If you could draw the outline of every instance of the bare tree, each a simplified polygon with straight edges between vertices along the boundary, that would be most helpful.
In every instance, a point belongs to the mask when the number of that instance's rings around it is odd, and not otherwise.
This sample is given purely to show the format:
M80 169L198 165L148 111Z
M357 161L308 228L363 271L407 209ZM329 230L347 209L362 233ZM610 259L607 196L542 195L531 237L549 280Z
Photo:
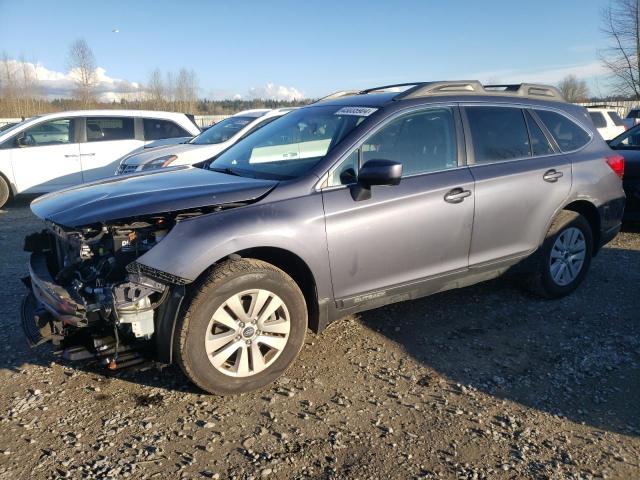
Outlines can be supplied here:
M18 77L15 67L15 62L9 58L6 52L3 52L1 61L0 62L0 100L1 98L5 110L12 116L18 116L20 112L18 106L19 88Z
M97 83L96 72L96 63L94 54L85 40L81 38L74 41L69 48L68 57L68 65L71 71L75 74L76 92L76 96L85 106L94 100L94 90Z
M599 53L603 64L610 72L615 86L621 94L631 95L640 100L640 0L612 0L608 7L603 10L602 27L603 31L609 40L609 47Z
M580 80L574 75L568 75L561 80L558 86L565 99L569 102L583 102L588 100L589 92L586 81Z
M195 71L182 68L177 75L175 86L175 99L177 103L176 107L179 111L192 113L195 109L195 105L198 97L198 81Z
M166 100L166 86L160 69L156 68L151 72L146 89L149 101L151 102L152 108L159 109L161 108Z

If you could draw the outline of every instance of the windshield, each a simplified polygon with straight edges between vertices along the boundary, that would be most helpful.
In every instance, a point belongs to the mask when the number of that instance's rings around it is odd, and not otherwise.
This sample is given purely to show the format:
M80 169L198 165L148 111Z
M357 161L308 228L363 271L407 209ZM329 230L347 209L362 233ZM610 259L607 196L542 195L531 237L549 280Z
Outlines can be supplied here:
M191 140L189 143L200 145L206 145L222 143L228 140L250 123L260 117L254 117L235 116L222 120L209 128Z
M329 106L305 107L292 112L265 126L225 151L211 163L210 169L243 176L284 180L298 177L314 166L349 133L376 109L372 108Z

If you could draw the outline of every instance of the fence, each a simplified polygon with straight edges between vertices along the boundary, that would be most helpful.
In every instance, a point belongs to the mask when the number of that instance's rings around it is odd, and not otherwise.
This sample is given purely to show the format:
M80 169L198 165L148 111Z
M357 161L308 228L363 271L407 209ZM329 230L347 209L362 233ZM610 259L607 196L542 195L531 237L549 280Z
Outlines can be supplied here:
M608 107L612 107L623 119L632 108L638 108L640 105L640 101L628 100L626 101L610 101L592 102L588 102L578 103L578 104L586 107L591 106L601 106L605 105Z

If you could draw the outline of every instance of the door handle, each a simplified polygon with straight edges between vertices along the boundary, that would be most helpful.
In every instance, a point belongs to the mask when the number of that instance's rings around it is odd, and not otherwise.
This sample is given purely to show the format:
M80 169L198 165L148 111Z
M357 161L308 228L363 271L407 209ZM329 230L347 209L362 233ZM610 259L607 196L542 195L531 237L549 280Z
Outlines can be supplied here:
M544 173L543 178L543 180L551 183L556 182L557 182L557 180L563 176L563 172L557 171L555 169L551 169Z
M462 189L458 187L451 190L444 196L444 200L449 203L455 204L460 203L467 197L471 196L471 191Z
M80 156L76 154L65 154L64 157L67 158L74 158Z
M95 156L95 153L83 153L81 154L79 155L81 156Z

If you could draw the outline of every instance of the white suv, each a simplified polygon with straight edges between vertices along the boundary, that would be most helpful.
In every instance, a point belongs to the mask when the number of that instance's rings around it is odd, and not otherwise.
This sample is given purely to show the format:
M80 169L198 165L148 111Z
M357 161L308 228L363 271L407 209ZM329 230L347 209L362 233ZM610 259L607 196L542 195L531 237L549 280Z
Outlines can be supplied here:
M626 128L622 119L613 107L601 106L603 107L587 107L588 112L596 128L604 140L609 140L619 135L624 132Z
M142 152L136 152L123 158L117 170L116 175L127 174L171 166L196 164L211 158L252 133L276 119L295 109L291 108L267 109L256 109L243 111L225 119L208 128L195 138L178 145L172 145L146 149Z
M140 149L146 144L163 139L191 137L200 133L199 127L184 114L152 111L106 110L86 110L48 114L28 119L0 133L0 207L4 205L10 196L22 193L43 193L107 177L112 175L120 158L129 153Z

